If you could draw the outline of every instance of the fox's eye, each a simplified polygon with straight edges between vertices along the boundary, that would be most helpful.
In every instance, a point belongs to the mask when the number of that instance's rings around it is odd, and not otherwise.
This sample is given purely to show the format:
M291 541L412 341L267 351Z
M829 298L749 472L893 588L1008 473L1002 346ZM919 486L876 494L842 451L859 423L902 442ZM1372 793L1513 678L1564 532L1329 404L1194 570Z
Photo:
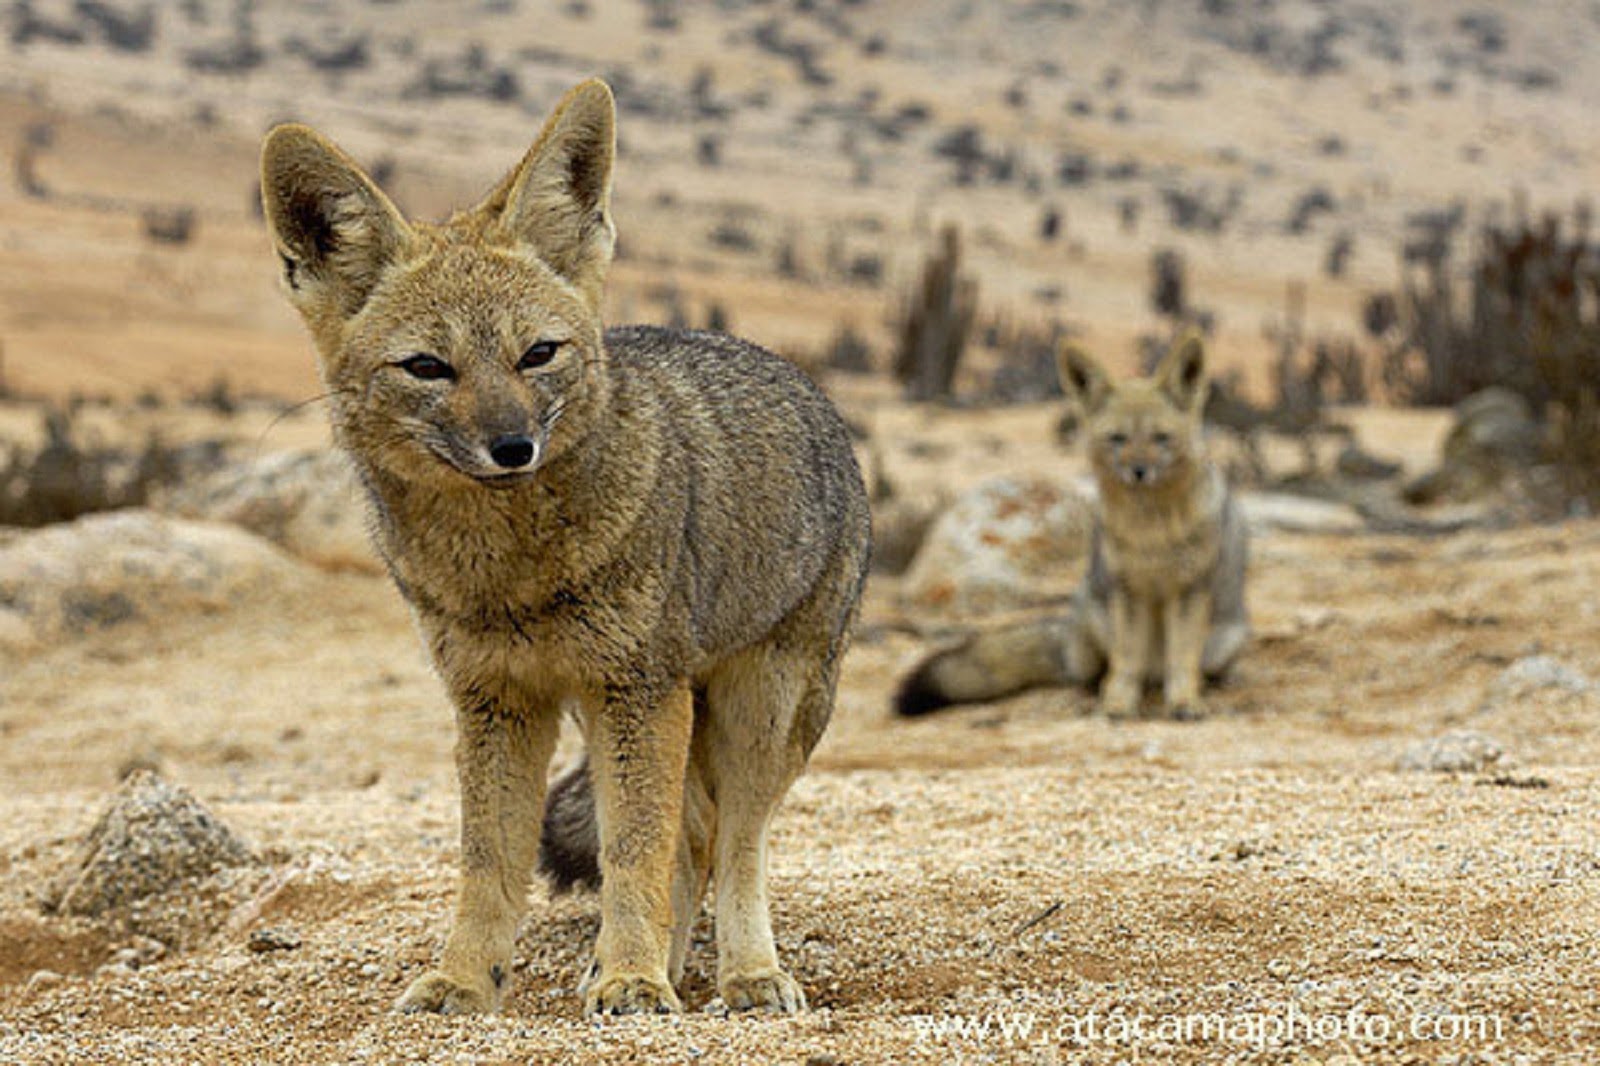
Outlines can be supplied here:
M518 370L525 370L537 368L548 364L554 357L563 342L546 340L536 342L528 347L517 364Z
M1119 448L1125 446L1128 442L1128 436L1124 433L1116 432L1108 435L1107 440L1110 445Z
M425 354L418 354L401 361L398 365L413 377L424 380L452 380L456 375L454 368L442 360L434 356Z
M1159 447L1166 447L1170 445L1171 441L1171 435L1165 432L1158 432L1153 435L1153 443Z

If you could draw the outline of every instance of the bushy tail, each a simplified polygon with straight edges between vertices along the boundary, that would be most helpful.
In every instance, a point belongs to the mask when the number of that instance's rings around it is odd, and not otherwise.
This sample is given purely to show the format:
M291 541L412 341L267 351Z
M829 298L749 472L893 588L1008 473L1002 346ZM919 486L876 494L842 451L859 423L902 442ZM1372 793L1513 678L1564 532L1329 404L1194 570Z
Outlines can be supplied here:
M548 787L540 842L539 867L557 893L580 888L597 889L601 881L598 857L599 840L594 797L586 755L580 762L565 772Z
M938 651L925 659L902 681L895 699L895 709L903 716L923 715L951 705L995 699L1036 686L1065 684L1072 680L1067 667L1065 627L1074 623L1069 619L1053 619L974 634L957 646Z

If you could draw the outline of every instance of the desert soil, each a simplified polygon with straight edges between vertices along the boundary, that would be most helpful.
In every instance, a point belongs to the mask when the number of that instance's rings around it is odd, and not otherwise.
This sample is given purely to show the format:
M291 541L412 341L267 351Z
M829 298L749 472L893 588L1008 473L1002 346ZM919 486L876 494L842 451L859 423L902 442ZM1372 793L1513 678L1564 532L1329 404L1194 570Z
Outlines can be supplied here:
M598 922L592 897L533 898L505 1013L491 1018L398 1017L389 1007L442 943L456 854L451 712L395 592L378 576L312 570L226 610L135 621L0 664L0 1062L86 1062L1591 1062L1600 1043L1600 688L1600 521L1556 525L1429 536L1268 532L1257 541L1251 589L1258 638L1206 721L1106 721L1085 692L1043 691L908 722L888 712L895 679L964 620L907 610L896 577L874 577L830 732L775 823L772 886L779 950L813 1007L798 1018L726 1017L716 1010L710 919L702 919L678 1017L585 1021L573 990ZM0 440L36 440L40 398L97 395L79 425L104 440L231 438L255 453L327 444L316 408L273 420L276 405L316 394L314 364L250 205L259 132L282 117L313 121L369 163L388 159L401 204L427 216L467 204L516 159L561 89L591 72L630 79L617 192L623 244L610 295L615 320L705 319L720 304L736 331L811 362L840 326L858 329L886 364L891 318L942 222L960 222L989 317L1065 325L1127 368L1138 336L1166 328L1147 307L1149 256L1168 246L1186 255L1195 303L1216 314L1218 358L1261 387L1288 283L1306 282L1307 329L1352 332L1364 294L1393 284L1404 215L1461 199L1474 213L1522 188L1537 207L1564 207L1595 184L1600 28L1588 3L1243 4L937 3L469 5L313 3L254 5L260 64L227 74L196 69L192 56L234 35L233 4L159 5L159 33L141 50L113 50L77 4L31 4L84 39L12 41L0 66L0 392ZM175 889L131 918L104 921L47 914L40 902L125 773L143 766L189 789L250 843L252 863ZM871 438L862 452L907 497L947 496L992 474L1076 469L1052 439L1053 407L953 410L901 404L885 383L830 376L826 384ZM1443 415L1346 412L1367 447L1420 471L1438 446ZM427 62L462 65L473 46L519 80L512 98L415 90ZM1013 173L960 184L934 144L969 123ZM218 382L268 401L231 417L171 403ZM186 244L149 240L141 214L186 205L198 221ZM320 73L304 53L364 36L365 66ZM1216 231L1176 225L1173 191L1227 214ZM832 81L815 84L771 40L806 42ZM1291 233L1294 206L1321 186L1335 206ZM1346 231L1355 245L1344 277L1323 275L1328 245ZM699 114L691 86L703 68L728 118ZM875 130L914 104L931 116L896 139ZM1065 213L1063 239L1037 238L1047 208ZM1067 157L1091 160L1088 182L1059 176ZM718 139L720 165L696 162L705 137ZM970 395L989 368L980 356L962 382ZM1304 73L1324 48L1340 65Z
M792 1019L716 1014L710 918L703 919L685 987L686 1017L592 1022L580 1018L574 985L598 919L592 897L534 898L505 1014L489 1020L397 1017L389 1007L438 950L450 901L455 845L450 711L397 596L380 577L316 572L227 612L123 626L10 665L0 685L9 812L1 831L0 1059L47 1062L610 1061L1330 1061L1341 1053L1382 1061L1586 1061L1600 1033L1593 928L1600 915L1600 786L1593 686L1517 679L1531 656L1600 674L1592 589L1600 574L1600 521L1432 538L1271 533L1258 540L1251 592L1259 638L1205 722L1106 721L1083 692L1043 691L908 722L889 715L892 682L952 622L906 612L892 577L874 580L831 730L776 822L772 879L780 951L810 994L812 1012ZM152 765L195 792L255 849L257 863L184 888L164 904L175 932L151 939L117 924L42 914L39 899L128 768ZM1460 731L1492 740L1504 754L1455 773L1402 768L1415 747ZM904 482L963 469L966 412L919 417L932 459L904 466ZM1157 1028L1204 1015L1241 1027L1297 1018L1346 1027L1271 1045L1269 1029L1175 1039ZM1045 453L1049 411L1038 409L1012 434L969 449L971 461ZM293 949L252 952L264 930L287 936ZM993 1023L988 1035L937 1026Z

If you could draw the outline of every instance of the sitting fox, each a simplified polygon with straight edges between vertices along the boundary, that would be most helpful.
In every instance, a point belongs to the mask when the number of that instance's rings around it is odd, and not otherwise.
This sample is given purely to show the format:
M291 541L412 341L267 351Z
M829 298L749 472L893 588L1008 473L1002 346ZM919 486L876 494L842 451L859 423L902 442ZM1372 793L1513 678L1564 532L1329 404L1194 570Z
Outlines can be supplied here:
M263 147L263 201L289 293L317 344L337 441L352 459L371 502L377 543L455 705L461 812L460 876L453 923L437 969L419 977L399 1001L402 1010L459 1013L500 1006L540 842L547 776L563 712L573 712L585 737L587 763L564 779L545 815L547 864L562 881L599 879L601 925L582 993L587 1014L674 1011L691 929L714 873L719 992L729 1009L799 1010L805 1002L798 984L779 967L767 906L768 822L830 720L841 659L868 568L869 518L865 491L843 420L819 390L789 362L725 335L648 328L602 329L599 310L614 237L610 203L616 109L609 88L592 80L567 93L525 158L480 204L439 225L409 222L348 156L304 125L274 128Z
M1099 498L1087 569L1069 616L978 634L923 661L902 684L896 700L899 713L915 716L955 703L993 699L1036 685L1100 684L1100 707L1110 716L1128 716L1139 710L1145 685L1161 686L1166 713L1178 718L1203 715L1202 678L1216 679L1229 668L1247 641L1249 628L1244 596L1248 532L1221 472L1206 458L1202 422L1206 383L1203 342L1192 333L1174 346L1150 378L1115 384L1093 358L1069 345L1057 355L1063 389L1081 415Z

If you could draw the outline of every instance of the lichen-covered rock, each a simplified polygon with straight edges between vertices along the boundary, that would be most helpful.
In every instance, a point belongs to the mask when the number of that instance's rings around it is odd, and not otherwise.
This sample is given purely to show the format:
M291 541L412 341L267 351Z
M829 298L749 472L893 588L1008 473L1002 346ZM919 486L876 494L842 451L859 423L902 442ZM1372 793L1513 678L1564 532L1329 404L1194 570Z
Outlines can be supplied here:
M907 573L904 592L909 606L966 613L1009 610L1067 596L1081 571L1092 531L1093 516L1086 498L1068 483L1039 479L1000 478L986 481L964 494L934 522Z
M262 539L240 529L173 519L140 509L90 515L79 520L23 533L0 544L0 654L32 650L54 642L139 620L158 619L176 612L219 610L261 594L280 592L304 576L299 565Z
M187 791L150 772L141 770L126 780L57 879L46 899L51 909L62 913L94 917L127 907L144 898L165 893L191 880L205 877L222 867L246 865L252 858L247 846Z
M322 568L377 573L383 570L366 530L366 509L356 477L343 457L333 451L318 450L271 454L246 463L230 466L168 491L157 501L159 509L176 515L238 525L268 539L298 557Z

